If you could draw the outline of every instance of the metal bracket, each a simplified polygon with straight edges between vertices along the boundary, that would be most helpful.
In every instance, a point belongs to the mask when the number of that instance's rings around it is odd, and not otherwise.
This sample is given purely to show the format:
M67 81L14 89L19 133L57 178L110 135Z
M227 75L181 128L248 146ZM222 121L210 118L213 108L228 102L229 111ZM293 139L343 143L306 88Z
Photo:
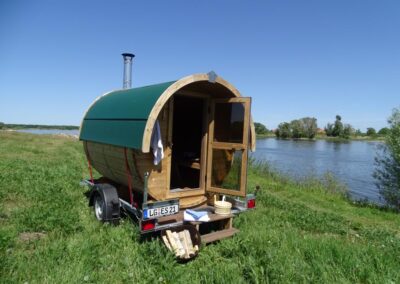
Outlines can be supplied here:
M147 172L145 172L144 177L144 182L143 197L143 201L142 207L143 209L143 205L147 203L148 201L148 181L149 173Z
M94 186L94 182L93 184L90 180L85 180L87 179L80 181L79 185L83 187L83 186L87 186L89 187Z
M208 77L208 81L211 83L215 83L218 76L214 71L209 71L211 72L207 73Z

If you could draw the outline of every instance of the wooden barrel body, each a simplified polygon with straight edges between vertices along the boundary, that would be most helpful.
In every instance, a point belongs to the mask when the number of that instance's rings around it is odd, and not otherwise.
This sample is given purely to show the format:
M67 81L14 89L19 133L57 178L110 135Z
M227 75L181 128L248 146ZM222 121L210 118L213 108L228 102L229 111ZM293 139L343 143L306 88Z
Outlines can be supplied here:
M84 144L86 154L92 166L101 174L105 177L119 184L128 186L128 175L130 175L132 179L132 186L135 191L142 191L144 187L144 175L147 171L149 174L148 185L148 192L155 200L163 200L165 197L165 192L168 188L166 175L167 169L167 163L162 162L157 166L153 164L153 155L150 153L142 153L141 151L133 149L126 149L121 147L93 142L85 141ZM125 154L126 154L127 165L125 161Z
M84 141L84 147L87 157L90 161L92 166L105 177L119 184L128 186L128 178L127 167L132 178L132 186L134 191L143 191L144 185L144 176L147 171L149 173L148 182L148 192L153 199L158 200L166 200L169 188L169 184L170 150L168 145L164 145L165 153L165 157L158 165L154 165L153 156L152 152L144 153L138 149L133 149L88 141ZM167 141L168 137L168 133L169 119L173 119L169 115L169 104L166 104L163 108L158 117L162 141ZM128 167L126 165L125 156L126 151L126 159Z

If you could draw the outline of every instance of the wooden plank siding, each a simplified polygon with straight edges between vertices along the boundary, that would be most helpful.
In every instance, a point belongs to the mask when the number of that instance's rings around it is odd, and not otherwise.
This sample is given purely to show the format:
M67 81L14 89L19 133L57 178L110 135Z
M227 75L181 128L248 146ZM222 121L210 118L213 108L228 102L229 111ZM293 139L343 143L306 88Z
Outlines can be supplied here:
M171 160L171 149L165 144L168 139L169 115L169 104L166 104L163 111L160 112L159 119L161 134L165 150L164 152L165 156L159 165L153 165L153 153L142 153L141 151L133 149L127 149L127 158L132 179L132 185L134 190L138 191L142 191L144 186L144 176L145 172L149 172L148 187L148 192L151 197L157 200L162 200L166 198L167 191L169 190L169 168ZM128 180L125 163L125 157L124 148L116 146L87 141L85 149L92 165L98 172L114 181L123 185L128 186Z

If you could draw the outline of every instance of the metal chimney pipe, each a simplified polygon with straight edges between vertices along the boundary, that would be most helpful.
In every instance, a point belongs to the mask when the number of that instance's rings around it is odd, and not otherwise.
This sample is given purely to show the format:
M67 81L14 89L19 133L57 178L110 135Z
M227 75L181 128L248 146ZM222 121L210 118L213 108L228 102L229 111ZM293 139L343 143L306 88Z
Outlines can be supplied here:
M134 54L128 53L124 53L122 54L124 61L124 65L123 84L123 89L127 89L131 88L132 80L132 61L135 56Z

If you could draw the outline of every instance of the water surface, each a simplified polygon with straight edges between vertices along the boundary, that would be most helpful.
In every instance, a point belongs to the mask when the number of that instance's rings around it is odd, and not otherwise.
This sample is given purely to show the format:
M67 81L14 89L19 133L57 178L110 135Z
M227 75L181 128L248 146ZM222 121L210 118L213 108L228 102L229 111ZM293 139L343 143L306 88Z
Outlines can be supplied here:
M348 187L351 195L354 199L367 199L374 202L382 203L374 179L372 175L374 171L374 158L376 154L377 147L381 142L360 141L338 142L334 142L322 140L310 141L279 140L274 138L266 138L264 139L258 139L256 152L251 155L256 159L268 161L273 167L295 178L300 178L309 175L313 175L322 176L325 172L330 172L340 181Z
M79 134L79 130L77 129L72 130L54 129L20 129L15 131L20 132L35 134L49 134L58 135L62 134L74 136L78 136Z

